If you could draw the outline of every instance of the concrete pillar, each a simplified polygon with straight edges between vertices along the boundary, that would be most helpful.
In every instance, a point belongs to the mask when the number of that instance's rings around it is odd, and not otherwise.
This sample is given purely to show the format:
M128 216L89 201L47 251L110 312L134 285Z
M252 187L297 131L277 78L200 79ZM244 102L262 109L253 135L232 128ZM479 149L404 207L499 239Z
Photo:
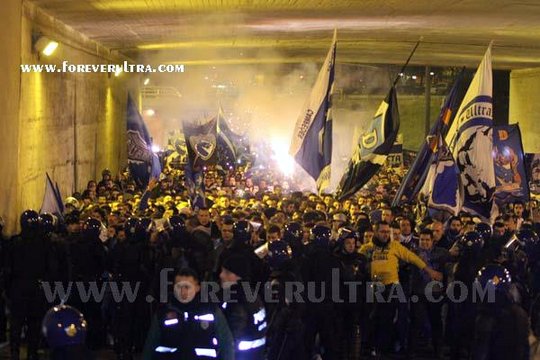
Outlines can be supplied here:
M19 135L19 124L18 120L20 87L20 78L19 67L21 55L21 22L22 0L5 0L2 4L2 11L0 11L0 22L4 28L0 33L0 43L4 49L0 61L0 152L0 168L2 173L0 177L0 214L6 222L6 232L10 234L16 226L16 216L13 211L18 208L17 199Z
M510 123L519 123L520 125L524 149L525 152L536 153L540 153L540 141L538 141L540 132L540 103L538 99L540 96L540 67L535 69L513 70L510 75L510 94L509 117Z

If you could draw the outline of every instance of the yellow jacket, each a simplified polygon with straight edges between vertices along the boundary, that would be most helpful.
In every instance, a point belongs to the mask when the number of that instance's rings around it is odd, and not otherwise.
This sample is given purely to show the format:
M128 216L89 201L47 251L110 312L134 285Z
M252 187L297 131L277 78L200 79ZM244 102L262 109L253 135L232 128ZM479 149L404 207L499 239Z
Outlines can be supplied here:
M422 270L427 266L423 260L398 242L390 240L386 247L379 247L372 242L362 245L359 252L366 257L370 263L371 280L380 282L386 285L399 283L398 268L399 264L399 260L413 264Z

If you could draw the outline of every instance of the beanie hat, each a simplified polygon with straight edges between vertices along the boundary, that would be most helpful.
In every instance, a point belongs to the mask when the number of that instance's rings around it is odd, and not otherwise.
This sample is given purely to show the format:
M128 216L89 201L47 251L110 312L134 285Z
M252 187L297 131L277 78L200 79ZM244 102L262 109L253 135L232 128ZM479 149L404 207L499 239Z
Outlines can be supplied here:
M239 255L232 255L224 260L222 267L225 269L233 273L243 279L247 279L250 278L250 266L247 258L243 256Z

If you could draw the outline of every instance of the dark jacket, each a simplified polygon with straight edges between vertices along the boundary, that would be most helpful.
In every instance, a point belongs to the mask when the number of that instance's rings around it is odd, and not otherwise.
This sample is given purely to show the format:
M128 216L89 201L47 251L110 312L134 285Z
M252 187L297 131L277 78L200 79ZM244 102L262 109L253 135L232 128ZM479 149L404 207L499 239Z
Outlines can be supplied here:
M473 360L501 360L506 359L525 360L529 360L529 353L528 332L529 328L528 317L524 310L516 304L496 305L498 304L489 304L488 308L480 307L476 318L474 344L473 349Z
M266 315L266 311L262 301L249 286L248 282L244 282L240 284L235 284L230 288L230 292L224 291L222 295L224 300L222 304L222 308L235 342L235 359L264 360L264 352L266 341L266 333L268 325Z
M232 335L222 312L215 304L202 304L198 295L194 300L187 304L181 303L174 299L165 307L159 310L154 317L151 327L148 333L143 353L143 359L147 360L154 359L177 359L182 360L199 359L197 352L210 352L215 351L216 358L227 360L234 360L234 345ZM178 349L172 353L156 351L159 347L166 349Z
M448 251L444 248L435 246L429 251L417 249L417 253L428 266L437 271L445 274L447 265L451 261L451 257ZM411 286L413 294L421 295L425 294L426 286L432 281L428 274L416 268L411 269ZM431 290L439 293L443 291L443 288L439 286L432 286Z

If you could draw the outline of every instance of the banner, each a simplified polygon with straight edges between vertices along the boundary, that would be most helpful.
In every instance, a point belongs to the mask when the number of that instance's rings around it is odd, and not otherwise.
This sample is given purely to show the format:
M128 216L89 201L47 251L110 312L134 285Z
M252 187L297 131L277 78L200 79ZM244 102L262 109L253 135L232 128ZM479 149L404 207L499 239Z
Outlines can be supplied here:
M331 176L330 169L332 153L332 121L331 96L333 88L336 48L336 30L334 34L332 45L321 68L313 88L296 123L289 151L289 154L294 157L296 161L312 178L316 180L318 191L321 192L329 186Z
M521 200L525 202L529 201L529 184L528 186L520 129L518 124L511 124L513 125L499 126L494 127L493 136L493 159L496 182L495 199L498 208L516 200Z

